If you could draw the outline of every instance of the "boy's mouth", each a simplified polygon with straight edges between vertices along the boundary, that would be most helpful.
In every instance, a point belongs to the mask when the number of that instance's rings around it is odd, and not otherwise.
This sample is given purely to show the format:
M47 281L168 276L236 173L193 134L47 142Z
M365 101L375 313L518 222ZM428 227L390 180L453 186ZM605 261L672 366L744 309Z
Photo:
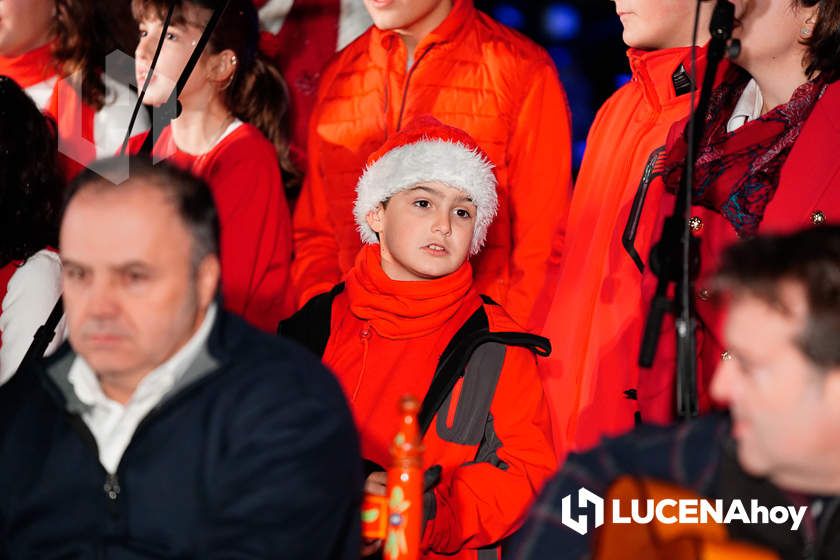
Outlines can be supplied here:
M437 256L444 255L448 252L446 248L442 245L434 243L430 243L422 247L422 249L431 254Z

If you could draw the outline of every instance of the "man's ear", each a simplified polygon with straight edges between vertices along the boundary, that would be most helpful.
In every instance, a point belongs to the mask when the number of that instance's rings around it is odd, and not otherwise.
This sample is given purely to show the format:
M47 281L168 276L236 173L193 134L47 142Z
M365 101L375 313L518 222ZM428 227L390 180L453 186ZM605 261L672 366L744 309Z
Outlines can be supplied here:
M239 63L236 55L234 51L230 49L224 49L218 53L209 55L207 67L208 77L209 81L216 83L221 87L225 87L231 81Z
M219 287L220 273L220 263L219 258L215 255L206 255L199 264L196 271L196 278L198 298L200 307L205 308L210 305L216 294Z
M384 208L381 203L367 214L365 218L367 223L372 230L379 235L381 234L384 228Z

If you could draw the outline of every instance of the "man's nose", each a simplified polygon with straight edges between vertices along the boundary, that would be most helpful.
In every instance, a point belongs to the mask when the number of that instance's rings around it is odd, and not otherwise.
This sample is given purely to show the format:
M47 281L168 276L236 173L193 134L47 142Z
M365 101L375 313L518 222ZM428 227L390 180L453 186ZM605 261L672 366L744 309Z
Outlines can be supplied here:
M720 363L715 371L710 388L710 394L714 400L724 404L729 403L732 399L733 394L737 389L739 375L737 371L737 366L733 357L728 353L724 353Z
M116 292L116 287L113 283L106 280L101 280L93 282L89 290L86 305L86 310L89 316L97 318L107 318L115 316L119 310L119 304Z

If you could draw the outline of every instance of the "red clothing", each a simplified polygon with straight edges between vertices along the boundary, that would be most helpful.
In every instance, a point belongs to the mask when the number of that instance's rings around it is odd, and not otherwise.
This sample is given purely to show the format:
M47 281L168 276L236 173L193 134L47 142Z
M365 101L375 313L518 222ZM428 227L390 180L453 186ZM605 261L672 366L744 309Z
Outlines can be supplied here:
M333 301L330 338L322 359L336 374L351 405L360 432L362 456L386 467L390 462L388 447L399 425L398 403L401 396L411 393L421 399L429 388L438 360L451 338L483 303L472 286L472 271L468 262L453 274L435 280L408 282L391 281L381 269L378 245L364 247L346 278L346 289ZM437 417L424 437L424 465L442 465L442 481L434 490L437 505L435 517L426 526L423 541L424 558L477 558L475 549L496 543L516 528L516 522L556 465L550 443L550 425L532 351L509 346L490 409L493 429L501 443L495 454L509 467L505 470L475 457L479 445L467 445L445 440L436 430ZM487 307L491 331L521 330L501 312L491 313ZM463 378L455 386L447 423L454 416Z
M840 82L828 87L808 118L782 169L777 189L766 209L758 230L758 235L787 233L818 223L840 223L840 159L833 157L833 147L840 144ZM698 386L701 412L710 409L712 404L708 391L711 380L724 351L722 332L722 308L707 297L711 277L718 266L723 249L738 239L733 226L715 210L695 206L692 214L702 220L702 229L696 233L700 238L701 271L695 285L696 307L700 325L698 329ZM652 370L641 376L639 386L639 405L644 421L664 423L673 420L675 415L675 347L673 322L670 317L665 320L656 361ZM674 197L667 193L662 199L661 214L662 219L673 211ZM657 279L651 274L646 274L644 284L646 299L652 298ZM681 133L681 128L677 127L671 132L672 137Z
M102 76L106 89L106 104L98 110L85 103L77 86L69 79L62 79L52 57L53 44L49 43L17 57L0 57L0 73L14 79L33 99L40 110L54 119L57 125L59 144L59 160L67 180L71 179L87 165L99 157L112 155L120 146L125 135L132 110L137 97L127 86L113 80L106 75ZM149 129L148 116L141 111L134 128L134 133L141 133Z
M261 32L260 48L281 70L288 85L291 109L288 114L290 125L290 147L296 164L305 169L305 153L307 126L315 101L320 76L329 59L338 51L366 30L372 22L361 1L331 0L256 0L252 1L259 9ZM283 9L288 4L287 11Z
M152 153L204 179L211 188L218 210L221 229L221 263L222 293L225 308L241 315L252 324L268 332L276 332L278 321L290 314L289 265L291 250L290 218L274 147L254 126L244 123L222 138L211 151L197 156L181 151L175 144L169 127L163 130ZM145 139L145 134L131 138L129 151L136 154Z
M416 47L413 66L406 68L407 52L398 34L373 27L336 56L324 73L310 127L308 147L309 169L294 216L295 256L293 274L299 305L332 287L351 266L361 244L352 213L356 185L368 156L396 131L419 115L429 114L472 135L496 165L500 206L483 250L473 261L477 289L501 304L523 326L541 326L547 305L535 305L553 294L570 192L570 126L567 102L552 61L543 49L475 9L471 0L456 0L448 18Z
M664 144L671 125L688 115L691 100L687 87L677 91L673 76L682 68L691 69L691 49L686 47L654 51L628 50L633 79L611 96L599 111L589 133L586 150L572 200L560 280L543 333L553 342L553 354L543 365L543 379L551 405L556 449L562 453L592 447L601 436L619 434L633 428L636 402L625 397L625 391L638 385L637 361L644 318L644 307L641 296L642 267L646 267L664 185L658 178L664 158ZM697 59L701 77L707 51L698 48Z

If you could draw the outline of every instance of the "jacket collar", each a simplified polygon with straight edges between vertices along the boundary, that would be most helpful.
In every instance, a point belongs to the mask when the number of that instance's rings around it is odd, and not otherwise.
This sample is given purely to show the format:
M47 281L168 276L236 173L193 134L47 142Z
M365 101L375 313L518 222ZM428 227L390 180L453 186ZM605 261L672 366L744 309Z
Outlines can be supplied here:
M682 67L684 74L683 79L689 78L691 70L691 47L678 47L651 51L646 51L632 48L627 51L628 58L632 73L632 79L639 84L647 101L656 108L686 94L687 89L682 92L678 92L674 77ZM697 71L697 79L698 96L705 69L707 52L706 47L700 47L696 49Z
M475 16L477 11L472 0L454 0L452 9L442 23L419 42L416 49L414 60L418 60L427 49L434 45L452 42L464 31ZM396 32L391 30L382 30L373 25L371 29L371 40L369 44L369 50L372 60L379 66L387 66L388 57L401 52L404 61L406 55L404 45ZM405 64L392 66L396 68L404 68Z

